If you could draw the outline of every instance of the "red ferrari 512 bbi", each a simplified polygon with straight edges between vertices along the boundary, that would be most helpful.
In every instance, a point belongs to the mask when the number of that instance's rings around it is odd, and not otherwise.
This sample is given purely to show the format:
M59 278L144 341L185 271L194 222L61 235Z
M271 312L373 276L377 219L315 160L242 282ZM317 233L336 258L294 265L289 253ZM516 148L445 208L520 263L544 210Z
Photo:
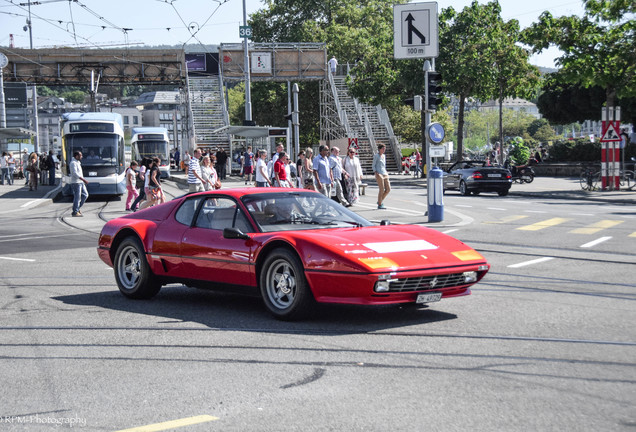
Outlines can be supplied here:
M311 311L313 302L381 305L402 303L427 304L443 298L470 295L470 287L484 277L490 267L483 256L462 242L432 229L416 225L375 225L332 200L314 191L271 188L243 188L188 194L161 205L111 220L103 228L99 239L98 252L101 259L113 268L119 290L128 298L143 299L155 296L163 284L175 283L219 289L248 288L261 295L268 310L279 319L299 319Z

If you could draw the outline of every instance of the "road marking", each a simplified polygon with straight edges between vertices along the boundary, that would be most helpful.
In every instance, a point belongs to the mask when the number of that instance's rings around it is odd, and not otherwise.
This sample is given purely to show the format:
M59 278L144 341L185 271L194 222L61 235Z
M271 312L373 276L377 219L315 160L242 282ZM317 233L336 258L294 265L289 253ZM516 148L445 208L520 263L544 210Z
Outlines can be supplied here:
M474 207L471 205L455 205L455 207L470 208Z
M636 232L634 232L627 237L636 237Z
M570 213L571 216L595 216L595 214L589 213Z
M555 226L568 221L572 219L560 218L553 218L533 224L516 228L517 230L532 231L536 231L550 227Z
M549 212L546 211L542 211L528 210L524 210L529 213L544 214Z
M483 223L485 224L504 224L512 222L529 217L530 216L524 215L511 215L513 216L508 216L497 221L487 221Z
M497 208L489 207L486 209L490 210L503 211L507 211L507 209L503 208Z
M449 229L451 230L442 231L443 234L449 234L453 232L460 230L458 229Z
M33 259L16 258L10 257L4 257L0 256L0 259L16 261L23 261L30 262L34 262L37 260Z
M208 415L202 415L175 420L143 426L117 431L118 432L152 432L161 431L197 424L219 420L219 418Z
M625 221L607 220L603 220L585 227L580 228L570 231L570 233L579 234L593 234L599 231L613 227L620 224Z
M606 241L612 238L611 236L606 236L608 237L602 237L593 241L592 241L580 246L582 248L590 248L596 245Z
M21 208L25 208L30 206L33 204L45 201L44 199L34 199L36 200L32 200L25 203L20 206Z
M537 264L548 261L554 259L554 257L543 257L545 258L541 258L529 261L519 263L507 266L509 268L518 268L531 265Z

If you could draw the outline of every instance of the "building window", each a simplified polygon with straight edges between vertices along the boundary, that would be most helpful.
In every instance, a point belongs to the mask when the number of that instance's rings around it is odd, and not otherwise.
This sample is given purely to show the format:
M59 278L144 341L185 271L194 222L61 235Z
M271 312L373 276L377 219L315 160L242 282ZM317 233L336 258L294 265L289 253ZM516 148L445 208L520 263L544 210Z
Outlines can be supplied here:
M124 124L128 125L129 123L129 116L125 116L127 115L123 116L124 122Z
M138 120L138 116L133 116L133 123L134 125L138 125L139 124Z

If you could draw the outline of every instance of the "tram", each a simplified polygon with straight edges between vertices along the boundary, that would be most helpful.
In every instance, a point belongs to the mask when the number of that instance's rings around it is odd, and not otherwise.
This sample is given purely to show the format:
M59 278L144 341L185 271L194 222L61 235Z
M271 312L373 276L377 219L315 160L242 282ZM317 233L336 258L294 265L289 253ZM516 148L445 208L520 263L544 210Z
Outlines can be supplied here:
M160 127L136 127L131 130L132 137L131 144L132 159L140 163L143 158L156 157L160 158L160 166L159 166L161 178L168 178L170 175L170 156L168 132L166 128Z
M92 112L86 113L73 112L62 114L61 124L62 136L62 194L67 195L72 195L70 184L70 165L75 151L81 151L83 155L81 162L84 177L88 182L87 189L90 195L121 195L126 192L125 173L129 161L126 154L122 117L119 113L103 112Z

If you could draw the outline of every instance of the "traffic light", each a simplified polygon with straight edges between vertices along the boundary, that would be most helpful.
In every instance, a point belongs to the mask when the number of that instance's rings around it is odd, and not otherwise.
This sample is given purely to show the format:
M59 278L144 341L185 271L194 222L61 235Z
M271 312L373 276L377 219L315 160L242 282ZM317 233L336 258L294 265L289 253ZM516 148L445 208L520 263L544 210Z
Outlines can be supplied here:
M428 72L428 84L427 88L428 102L427 109L433 111L437 109L441 105L443 98L441 93L442 89L442 78L440 72Z

